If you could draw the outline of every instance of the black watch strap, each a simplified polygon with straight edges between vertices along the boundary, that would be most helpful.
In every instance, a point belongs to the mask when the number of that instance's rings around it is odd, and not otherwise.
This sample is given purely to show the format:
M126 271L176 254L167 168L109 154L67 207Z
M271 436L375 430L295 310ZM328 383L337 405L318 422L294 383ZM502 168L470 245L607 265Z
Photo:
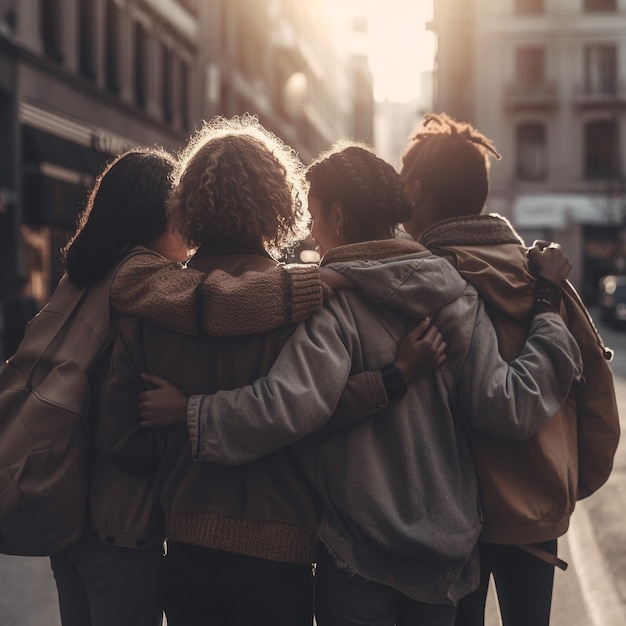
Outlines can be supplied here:
M383 382L389 402L404 395L407 390L407 386L403 378L401 371L393 364L388 364L382 368L381 373Z
M556 285L549 280L542 276L538 276L537 278L535 294L535 313L552 311L559 314L562 296L562 290Z

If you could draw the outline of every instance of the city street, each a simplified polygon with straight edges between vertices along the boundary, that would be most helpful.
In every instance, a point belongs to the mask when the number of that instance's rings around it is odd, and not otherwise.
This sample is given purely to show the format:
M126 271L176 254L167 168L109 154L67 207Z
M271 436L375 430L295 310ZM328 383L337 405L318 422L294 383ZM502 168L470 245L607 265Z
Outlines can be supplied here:
M626 622L626 528L623 517L626 506L626 445L622 439L611 478L599 493L578 504L569 532L559 543L559 555L569 563L567 571L556 570L552 626L623 626ZM0 556L0 626L60 626L54 585L48 559ZM606 344L617 352L612 365L615 378L623 432L626 425L626 330L618 331L598 326ZM495 609L493 593L489 601L490 610L487 626L498 626L500 622Z

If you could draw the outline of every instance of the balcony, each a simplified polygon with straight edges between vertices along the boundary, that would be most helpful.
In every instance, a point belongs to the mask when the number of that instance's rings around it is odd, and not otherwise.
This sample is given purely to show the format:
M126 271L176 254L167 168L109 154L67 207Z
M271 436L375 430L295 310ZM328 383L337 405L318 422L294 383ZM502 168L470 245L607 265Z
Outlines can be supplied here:
M511 110L540 110L555 109L558 105L558 96L556 83L552 82L545 82L537 84L533 84L511 83L505 87L504 96L504 103L505 107Z
M610 109L626 107L626 86L621 83L613 85L607 85L603 87L595 86L580 85L574 90L572 102L575 107L582 109Z

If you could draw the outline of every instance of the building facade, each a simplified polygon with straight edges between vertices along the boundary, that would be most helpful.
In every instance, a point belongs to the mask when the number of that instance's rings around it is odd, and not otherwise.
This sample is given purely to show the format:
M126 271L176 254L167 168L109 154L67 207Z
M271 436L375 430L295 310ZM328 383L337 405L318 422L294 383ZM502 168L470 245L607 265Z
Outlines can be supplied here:
M540 238L559 240L573 263L572 279L587 299L593 300L599 276L624 269L624 236L626 220L626 187L624 183L624 154L626 138L626 0L463 0L435 0L433 26L438 41L435 90L435 109L471 123L493 140L504 159L492 165L488 210L508 216L527 242Z
M305 164L339 138L352 135L354 108L359 105L352 90L354 68L319 0L297 3L288 0L43 0L0 0L0 239L0 300L9 293L18 274L27 273L33 294L44 303L61 276L60 251L72 233L90 187L108 160L131 146L158 145L175 152L204 119L248 113L257 115L262 123L298 151Z

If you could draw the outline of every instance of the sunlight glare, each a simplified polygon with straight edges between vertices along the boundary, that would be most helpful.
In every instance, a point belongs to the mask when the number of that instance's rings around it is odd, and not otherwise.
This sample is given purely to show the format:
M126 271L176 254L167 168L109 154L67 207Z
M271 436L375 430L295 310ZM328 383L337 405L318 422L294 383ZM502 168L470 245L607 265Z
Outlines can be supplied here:
M426 24L432 17L432 0L371 0L370 39L369 53L370 67L374 80L375 99L381 101L406 102L419 97L421 73L432 69L434 61L435 39L433 33L426 30Z

